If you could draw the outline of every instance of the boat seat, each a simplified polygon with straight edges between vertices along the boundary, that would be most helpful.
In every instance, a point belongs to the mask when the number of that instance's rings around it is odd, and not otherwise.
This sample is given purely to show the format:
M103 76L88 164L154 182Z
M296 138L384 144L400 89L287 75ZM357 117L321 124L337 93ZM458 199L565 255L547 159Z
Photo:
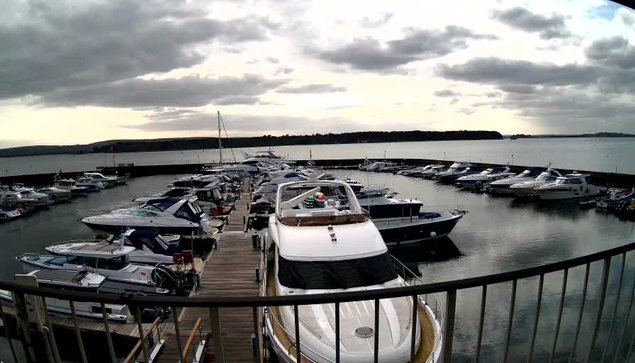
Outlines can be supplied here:
M282 224L290 226L310 226L329 225L333 225L355 223L360 223L368 221L369 219L368 215L364 214L348 214L346 215L313 216L307 217L302 217L296 216L279 218Z

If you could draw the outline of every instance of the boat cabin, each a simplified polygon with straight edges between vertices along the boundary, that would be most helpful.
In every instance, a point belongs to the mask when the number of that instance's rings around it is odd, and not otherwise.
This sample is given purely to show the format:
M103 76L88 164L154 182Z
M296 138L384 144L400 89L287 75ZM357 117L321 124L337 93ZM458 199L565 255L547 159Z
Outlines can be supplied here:
M178 199L174 198L152 199L138 209L133 212L133 216L152 217L160 215L155 212L164 212L172 214L176 217L198 223L205 214L197 202L197 197L192 197L190 198Z

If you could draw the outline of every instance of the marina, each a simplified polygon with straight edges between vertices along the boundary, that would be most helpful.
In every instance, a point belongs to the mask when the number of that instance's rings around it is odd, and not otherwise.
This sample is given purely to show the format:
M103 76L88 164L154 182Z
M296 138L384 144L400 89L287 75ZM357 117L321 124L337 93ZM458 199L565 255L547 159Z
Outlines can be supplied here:
M191 298L257 297L266 294L271 278L263 251L270 228L262 228L276 204L275 195L278 185L306 181L316 178L351 186L386 244L404 271L414 270L409 277L423 286L469 276L483 276L541 265L620 246L620 241L629 242L633 234L633 224L610 214L584 209L577 199L550 202L498 196L489 185L513 176L521 183L531 181L541 174L518 167L482 172L484 165L471 163L469 171L481 181L480 188L425 179L427 169L442 173L450 164L436 160L437 167L422 168L423 160L409 164L402 161L386 165L390 169L371 172L354 170L353 159L343 166L341 159L337 165L303 166L302 160L288 170L280 172L272 165L241 183L241 192L234 186L217 189L200 188L201 182L223 173L222 167L211 168L208 176L161 174L150 177L132 176L124 186L116 186L40 210L17 220L1 224L0 228L22 240L36 241L35 252L59 241L92 238L102 228L91 229L76 220L120 209L131 210L160 201L188 201L196 190L215 190L223 195L201 210L210 216L206 231L217 231L196 267L200 281L190 294ZM268 308L274 320L267 320L262 310L248 307L226 307L213 310L191 306L182 308L169 306L173 317L156 323L152 331L160 329L161 343L149 350L156 361L176 361L180 354L195 359L218 359L217 352L224 355L226 361L249 361L269 357L276 352L270 340L276 329L263 329L268 322L272 327L284 320L277 307ZM453 343L454 360L462 361L473 355L475 340L471 306L467 301L480 299L478 292L465 290L456 303L453 329L457 335ZM483 330L495 335L495 322L507 314L504 299L490 301L488 319L483 321ZM514 294L516 314L530 314L536 291L531 289ZM553 313L548 302L560 294L558 282L547 278L541 288L545 311ZM483 343L481 355L493 359L500 355L501 340L492 335ZM317 212L332 203L311 191L300 204ZM510 354L525 354L527 347L522 338L511 336ZM111 331L135 343L133 322ZM448 303L445 297L429 295L428 299L434 299L433 317ZM1 273L8 279L21 270L9 260ZM533 348L537 356L549 353L549 345L537 339ZM28 226L33 224L57 231L44 238ZM489 294L509 294L505 286L491 286ZM615 299L618 295L614 284L607 289L607 300ZM569 278L572 287L582 283L581 276L572 273ZM86 322L87 326L103 335L103 325ZM574 329L573 321L563 321L561 329ZM166 195L165 188L171 183L173 190L180 195ZM253 206L264 205L263 199L271 205L254 213ZM271 191L260 187L273 181L275 186ZM576 306L563 310L563 314L574 314ZM443 218L449 218L452 224L446 231ZM282 333L286 340L292 342L294 334ZM589 281L589 289L599 288L596 281ZM66 222L60 224L53 216L59 214ZM611 194L610 198L618 199L628 194ZM235 167L228 167L238 174L245 171ZM163 191L141 200L154 190ZM143 352L139 346L134 356L141 356ZM15 256L28 252L22 247ZM115 354L127 355L127 348ZM220 339L223 343L222 348L214 344ZM567 172L559 168L561 179ZM588 301L588 309L598 302ZM419 174L408 170L425 169ZM144 227L136 221L131 227ZM603 240L602 246L591 242ZM447 322L439 321L439 326L444 327ZM234 183L229 177L224 183Z

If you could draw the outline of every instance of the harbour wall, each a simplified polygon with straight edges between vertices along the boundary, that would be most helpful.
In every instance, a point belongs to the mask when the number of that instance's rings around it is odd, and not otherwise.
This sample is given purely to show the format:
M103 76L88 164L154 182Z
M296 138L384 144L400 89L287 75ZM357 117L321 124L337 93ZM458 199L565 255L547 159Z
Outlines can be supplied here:
M167 165L129 165L114 167L100 168L96 170L86 170L86 172L98 171L108 175L116 174L121 175L129 174L133 177L150 176L164 174L183 174L200 172L205 164L169 164ZM635 186L635 174L629 174L567 169L554 167L562 173L568 173L577 172L590 174L593 183L598 186L619 187L627 188ZM29 186L49 185L53 183L55 174L51 173L2 177L0 177L0 184L8 184L19 182ZM326 159L322 160L311 160L318 167L322 167L326 169L355 169L365 160L361 159ZM395 158L382 160L403 165L414 165L441 164L448 165L454 162L450 160L421 159L415 158ZM491 167L506 166L502 164L482 163L472 162L474 170L480 170ZM522 165L508 165L512 172L519 173L526 169L546 166L534 165L530 166ZM82 172L61 173L61 178L74 178L82 174ZM296 165L307 165L309 160L298 160Z

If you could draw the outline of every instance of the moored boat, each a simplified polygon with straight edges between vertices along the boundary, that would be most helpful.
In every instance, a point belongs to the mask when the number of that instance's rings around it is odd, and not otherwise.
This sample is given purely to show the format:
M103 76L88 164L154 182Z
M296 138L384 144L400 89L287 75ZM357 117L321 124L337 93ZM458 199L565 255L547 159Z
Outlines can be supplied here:
M276 213L270 217L269 223L266 294L280 296L367 290L406 286L405 282L396 272L395 265L379 232L359 204L352 190L346 183L338 181L308 181L282 184L277 194ZM422 300L409 297L381 299L377 307L373 301L342 302L341 306L340 325L345 328L337 341L332 305L300 305L297 312L291 307L270 307L265 310L265 328L273 349L282 362L296 362L292 351L296 333L296 325L294 317L297 313L302 356L309 362L335 362L335 346L340 345L340 362L367 362L373 360L374 349L372 345L375 335L379 335L378 357L380 362L406 362L410 360L411 336L415 336L415 351L426 360L436 361L438 354L431 358L433 350L440 349L440 327L435 316ZM379 311L379 330L375 331L374 309ZM417 322L411 321L414 304L418 306ZM423 336L433 339L425 342Z
M510 192L511 192L518 198L526 198L530 197L534 195L534 189L542 185L548 184L556 181L557 178L563 176L558 171L554 169L548 168L534 179L513 184L509 188Z
M535 188L534 191L535 195L541 200L555 200L570 199L595 196L599 194L599 189L590 183L590 175L586 174L568 174L564 176L558 177L555 182L542 185Z
M621 205L630 205L633 199L634 195L635 189L628 190L620 189L613 189L609 191L607 196L598 199L597 204L597 208L608 209L608 210L616 208Z

